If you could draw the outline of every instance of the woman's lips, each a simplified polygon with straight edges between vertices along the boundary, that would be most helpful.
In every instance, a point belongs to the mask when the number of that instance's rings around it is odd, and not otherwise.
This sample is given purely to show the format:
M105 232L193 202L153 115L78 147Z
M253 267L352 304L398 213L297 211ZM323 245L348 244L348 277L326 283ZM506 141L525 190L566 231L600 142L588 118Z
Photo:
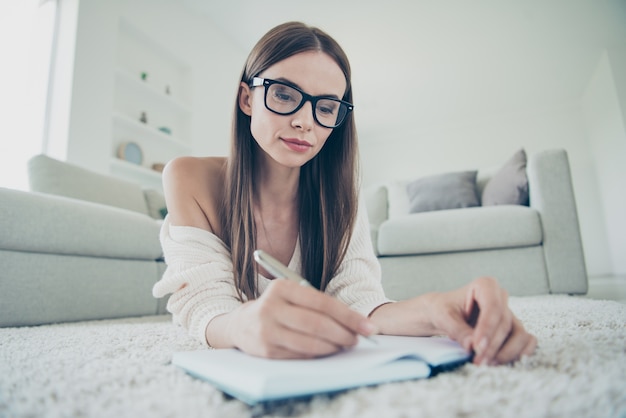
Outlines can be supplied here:
M298 138L282 138L283 141L289 149L290 149L297 152L305 152L309 150L312 146L309 142L297 139Z

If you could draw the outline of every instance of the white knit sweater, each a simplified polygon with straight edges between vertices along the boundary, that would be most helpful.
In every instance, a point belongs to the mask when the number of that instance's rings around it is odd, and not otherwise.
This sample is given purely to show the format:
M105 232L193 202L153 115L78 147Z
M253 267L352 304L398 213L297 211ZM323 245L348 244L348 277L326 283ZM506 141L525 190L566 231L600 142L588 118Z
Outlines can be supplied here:
M190 334L206 345L205 330L210 321L217 316L234 310L243 302L239 300L233 277L233 266L229 249L217 236L203 229L192 227L171 225L167 217L161 229L160 238L164 253L167 268L162 278L153 286L153 297L162 297L171 293L166 309L173 314L174 321L188 330ZM346 255L337 272L324 292L338 299L363 315L367 315L377 307L390 301L385 297L381 282L381 270L371 244L368 219L363 205L360 205L356 223ZM301 272L300 246L298 241L289 267L296 271ZM263 292L272 281L262 276L258 276L259 293Z

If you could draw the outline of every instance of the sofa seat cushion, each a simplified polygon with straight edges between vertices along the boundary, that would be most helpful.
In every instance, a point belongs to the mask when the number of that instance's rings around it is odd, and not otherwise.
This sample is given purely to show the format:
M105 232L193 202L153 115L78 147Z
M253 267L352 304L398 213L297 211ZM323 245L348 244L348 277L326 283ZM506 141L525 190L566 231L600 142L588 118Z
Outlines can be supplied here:
M406 255L521 247L539 245L543 237L539 213L532 208L515 205L503 205L488 207L477 207L418 213L390 219L381 224L378 234L378 255L383 256Z
M159 239L160 224L149 216L132 211L65 197L6 189L0 189L0 231L0 250L66 255L143 260L156 260L162 258L162 251Z

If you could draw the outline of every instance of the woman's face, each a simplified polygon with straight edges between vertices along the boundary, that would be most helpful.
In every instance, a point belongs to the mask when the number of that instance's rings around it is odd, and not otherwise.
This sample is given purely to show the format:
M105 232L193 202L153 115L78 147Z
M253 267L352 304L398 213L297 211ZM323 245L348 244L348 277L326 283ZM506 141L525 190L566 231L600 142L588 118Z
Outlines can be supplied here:
M251 88L242 82L239 94L239 106L244 113L251 117L251 134L267 156L281 165L292 168L300 167L313 158L321 149L332 132L331 128L324 127L315 122L311 102L307 101L298 111L290 115L279 115L266 108L264 100L266 86L260 86ZM296 87L312 96L334 96L339 99L343 97L346 87L345 77L341 69L331 57L323 52L311 51L294 55L269 67L257 77L277 80Z

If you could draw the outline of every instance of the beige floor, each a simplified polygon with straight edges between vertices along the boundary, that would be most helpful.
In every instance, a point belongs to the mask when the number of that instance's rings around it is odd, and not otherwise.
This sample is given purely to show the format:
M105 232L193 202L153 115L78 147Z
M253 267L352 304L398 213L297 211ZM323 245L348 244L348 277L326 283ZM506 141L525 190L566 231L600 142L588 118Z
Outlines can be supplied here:
M589 290L587 296L594 299L602 299L615 300L626 304L626 275L608 275L602 276L589 277Z

